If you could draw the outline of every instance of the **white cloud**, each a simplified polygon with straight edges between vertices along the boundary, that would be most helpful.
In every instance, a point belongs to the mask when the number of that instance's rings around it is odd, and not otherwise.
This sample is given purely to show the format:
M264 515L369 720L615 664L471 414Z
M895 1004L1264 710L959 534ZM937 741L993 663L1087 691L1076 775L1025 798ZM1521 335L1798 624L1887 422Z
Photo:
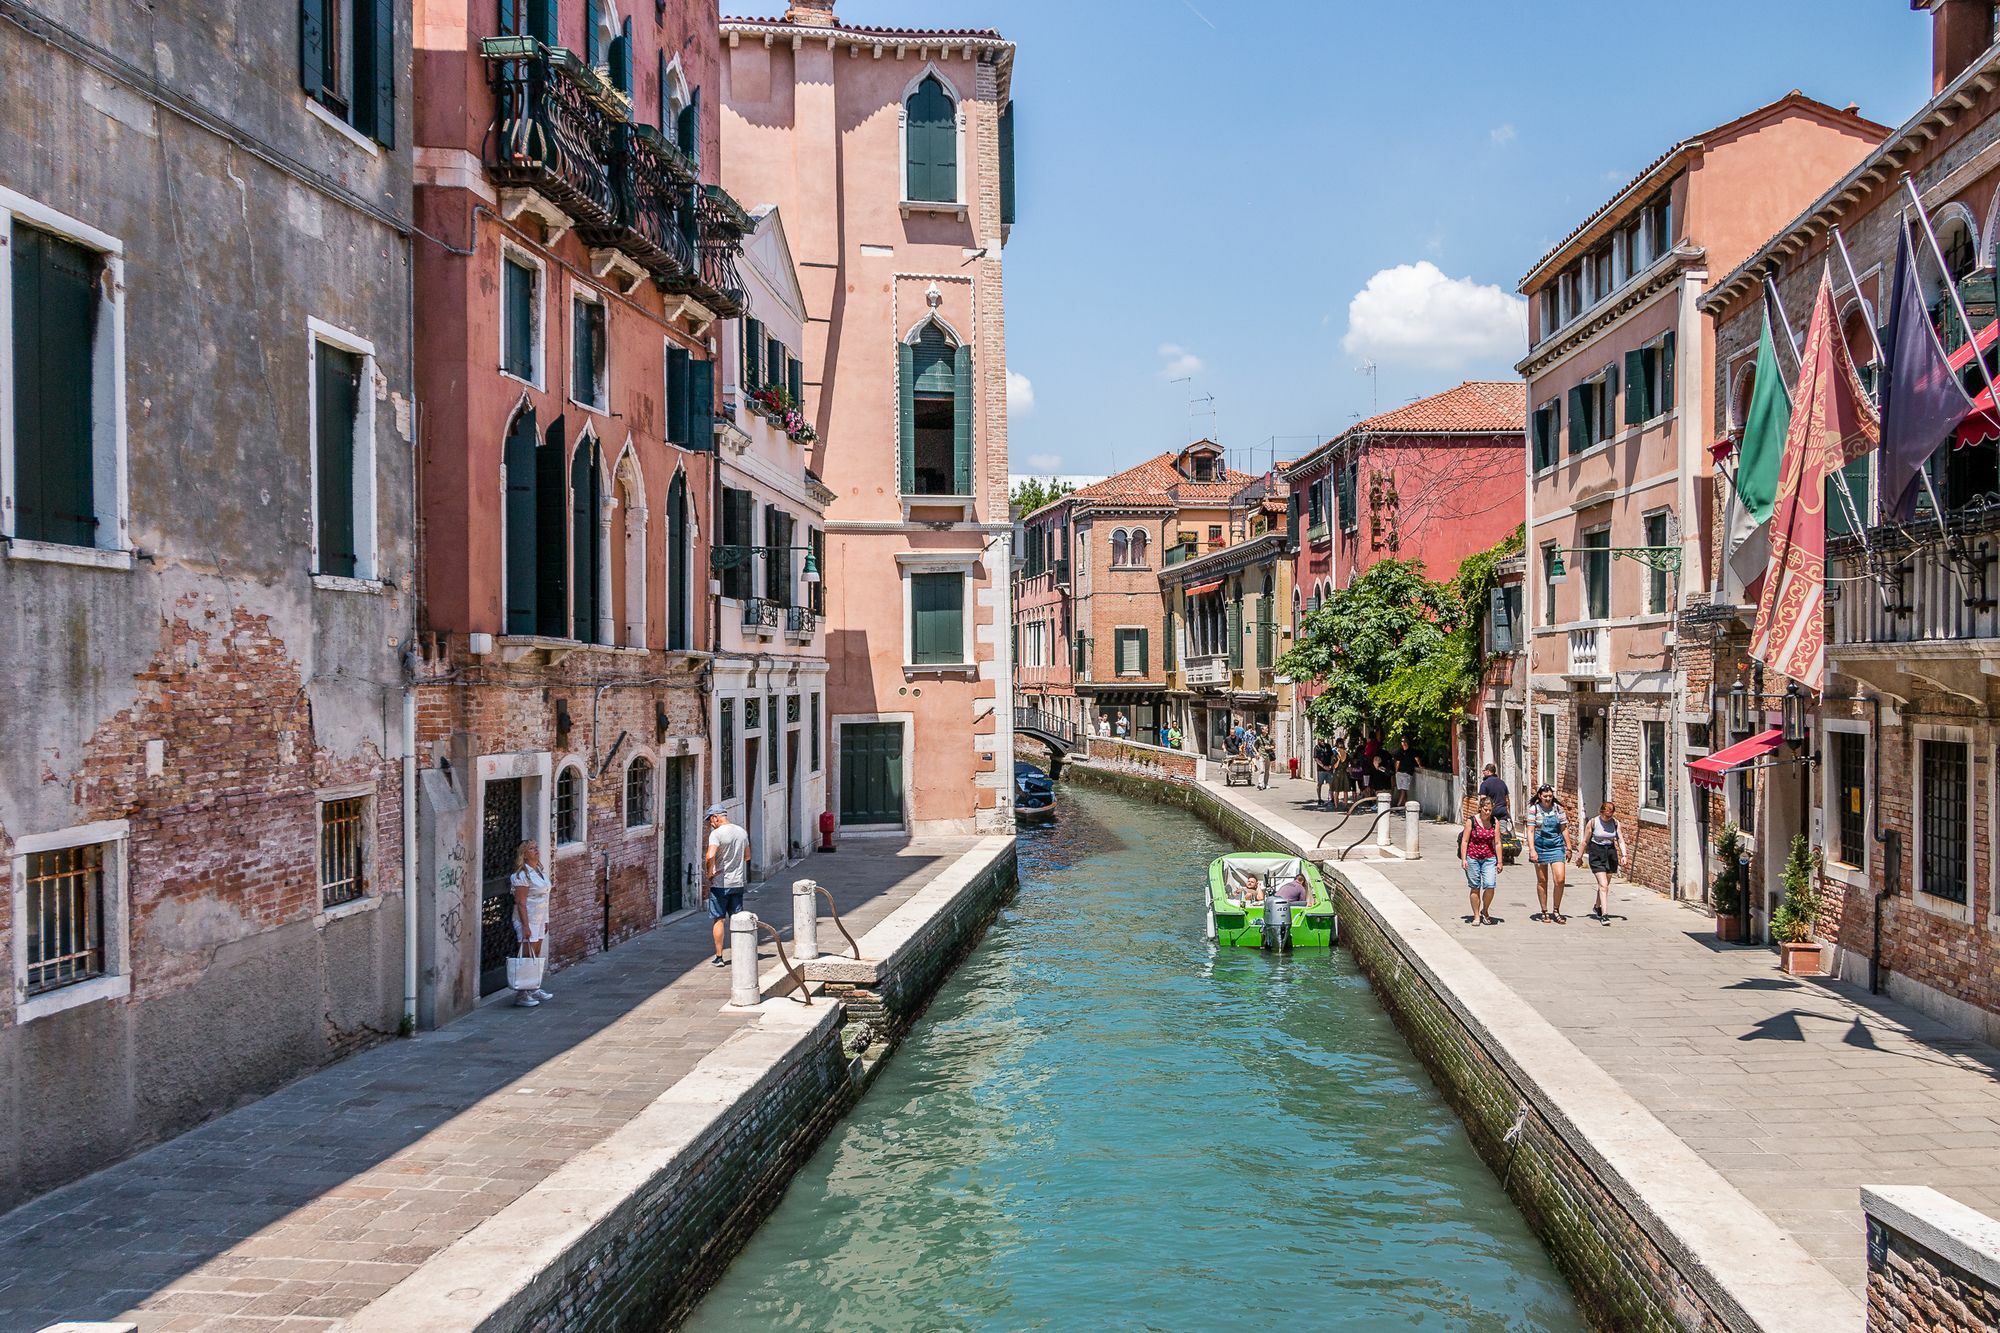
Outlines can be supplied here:
M1517 132L1515 126L1511 123L1504 123L1489 130L1489 136L1492 142L1496 145L1504 146L1513 143L1517 138Z
M1449 369L1470 360L1513 360L1524 351L1526 340L1526 302L1495 285L1482 285L1469 278L1451 278L1427 260L1381 270L1351 299L1342 347L1348 354L1388 362Z
M1160 375L1168 379L1192 375L1201 372L1204 363L1198 356L1182 346L1172 343L1162 343L1157 350L1164 363Z
M1028 455L1026 462L1035 473L1052 475L1061 473L1063 460L1061 455L1048 453L1039 453Z
M1028 376L1008 368L1006 375L1007 406L1009 415L1027 415L1033 411L1035 404L1034 386Z

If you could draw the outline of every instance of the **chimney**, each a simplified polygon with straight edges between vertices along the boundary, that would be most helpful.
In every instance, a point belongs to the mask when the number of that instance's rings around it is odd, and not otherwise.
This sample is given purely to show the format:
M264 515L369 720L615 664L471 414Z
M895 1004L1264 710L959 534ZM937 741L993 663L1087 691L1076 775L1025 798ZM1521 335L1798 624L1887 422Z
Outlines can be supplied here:
M800 26L826 28L838 26L834 11L835 0L791 0L785 16L786 22Z
M1995 41L1995 0L1918 0L1931 9L1933 24L1933 93L1941 91L1981 57Z

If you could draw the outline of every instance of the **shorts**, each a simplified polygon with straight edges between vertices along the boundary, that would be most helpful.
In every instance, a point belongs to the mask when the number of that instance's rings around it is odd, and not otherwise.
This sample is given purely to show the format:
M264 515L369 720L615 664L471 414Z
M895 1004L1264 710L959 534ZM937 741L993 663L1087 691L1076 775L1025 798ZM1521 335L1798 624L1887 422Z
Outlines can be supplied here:
M1618 851L1615 845L1608 845L1593 842L1587 845L1586 852L1590 870L1594 873L1615 873L1619 870Z
M1406 772L1398 772L1394 774L1395 790L1400 793L1407 792L1411 789L1413 782L1413 776Z
M744 888L740 886L727 888L717 886L710 889L707 896L707 904L708 914L712 920L725 920L735 913L743 910L744 898Z
M1494 890L1497 886L1497 871L1498 863L1496 858L1469 858L1466 867L1466 876L1469 888L1473 890Z
M1316 772L1316 781L1320 784L1333 784L1335 780L1335 770L1329 767L1317 767Z
M1534 840L1535 861L1544 864L1562 863L1567 860L1567 848L1566 839L1560 836L1547 840L1537 834Z

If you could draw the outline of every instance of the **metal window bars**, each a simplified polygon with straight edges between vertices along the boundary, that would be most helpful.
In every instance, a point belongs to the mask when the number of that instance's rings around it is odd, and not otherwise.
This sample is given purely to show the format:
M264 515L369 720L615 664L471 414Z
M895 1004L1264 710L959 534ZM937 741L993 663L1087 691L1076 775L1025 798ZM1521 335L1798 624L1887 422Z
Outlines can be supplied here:
M89 844L31 854L26 858L27 994L33 995L96 978L106 973L103 921L104 873L104 844Z
M324 802L321 807L320 846L319 844L321 907L330 908L358 900L367 894L364 844L366 797L354 797Z
M647 760L639 757L627 767L625 783L625 823L627 828L639 828L651 822L652 800L652 764Z

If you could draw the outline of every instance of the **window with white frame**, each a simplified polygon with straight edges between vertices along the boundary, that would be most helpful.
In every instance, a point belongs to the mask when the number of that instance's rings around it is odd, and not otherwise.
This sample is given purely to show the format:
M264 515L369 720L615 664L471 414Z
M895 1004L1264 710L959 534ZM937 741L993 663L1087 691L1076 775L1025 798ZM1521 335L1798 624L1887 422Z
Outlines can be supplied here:
M633 758L625 770L624 795L624 820L626 828L635 829L650 826L653 816L653 765L649 759L641 756Z
M579 404L600 412L606 411L608 404L608 317L606 304L602 296L592 291L579 289L572 296L571 372L570 398Z
M1554 714L1542 713L1539 719L1539 753L1540 785L1554 786L1557 776L1557 753L1556 748L1557 720Z
M309 434L312 474L313 535L312 572L317 575L368 580L378 579L375 545L375 426L374 393L375 355L373 343L320 321L311 320Z
M1642 797L1642 810L1664 814L1667 809L1667 724L1663 721L1643 721L1641 725Z
M97 999L127 994L125 856L128 831L125 821L112 821L16 839L12 861L13 960L17 1023Z
M1648 614L1665 614L1669 609L1669 570L1655 558L1645 565L1646 589L1646 610ZM1657 558L1670 543L1669 513L1664 509L1644 514L1642 522L1644 544L1653 550Z
M587 829L587 784L581 764L566 764L558 773L555 782L553 817L555 842L558 849L579 846L585 842Z
M502 305L500 362L503 373L539 388L543 383L544 349L543 326L543 285L545 268L541 260L504 244L501 253L502 279Z
M958 665L968 661L965 643L968 578L963 570L933 571L918 570L906 574L909 606L910 664L915 665Z
M1971 794L1969 746L1960 739L1923 738L1918 741L1918 782L1915 805L1918 844L1918 889L1926 894L1960 906L1967 903L1970 879L1970 810Z
M0 276L0 345L6 352L0 371L0 535L12 538L15 556L93 549L127 551L123 246L117 239L0 187L0 245L12 258ZM101 557L78 563L107 564Z
M910 90L903 103L906 158L904 199L913 202L955 203L959 201L956 98L937 72L927 72Z
M1868 736L1864 729L1850 730L1829 721L1827 725L1824 770L1827 810L1825 843L1831 864L1859 871L1867 868L1868 776Z
M370 797L366 795L347 795L320 801L319 806L319 884L322 909L330 909L361 900L369 894Z
M385 146L394 146L396 67L395 0L300 0L300 78L305 93L337 120Z

